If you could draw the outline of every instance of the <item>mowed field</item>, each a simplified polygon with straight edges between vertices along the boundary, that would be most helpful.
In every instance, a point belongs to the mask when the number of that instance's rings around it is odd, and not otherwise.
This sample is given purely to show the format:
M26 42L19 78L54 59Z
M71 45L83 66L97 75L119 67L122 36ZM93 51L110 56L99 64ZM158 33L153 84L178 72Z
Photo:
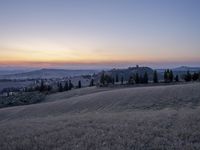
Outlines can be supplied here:
M0 149L4 150L19 149L59 149L98 150L147 149L200 149L200 83L192 83L190 84L164 86L144 87L123 88L119 89L90 87L51 95L47 96L44 102L31 105L6 108L0 109Z

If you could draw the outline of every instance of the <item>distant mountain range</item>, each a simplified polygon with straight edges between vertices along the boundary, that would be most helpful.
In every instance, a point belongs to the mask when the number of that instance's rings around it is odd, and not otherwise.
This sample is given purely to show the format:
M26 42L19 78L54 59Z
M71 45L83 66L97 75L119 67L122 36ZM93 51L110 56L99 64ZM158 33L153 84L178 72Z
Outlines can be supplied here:
M172 68L171 70L176 73L184 73L188 71L193 72L199 72L200 71L200 67L195 67L181 66L182 67ZM160 73L165 73L163 72L167 69L155 69Z
M45 79L56 78L71 77L83 75L87 75L98 74L99 77L100 75L100 70L75 70L55 69L39 69L41 70L36 70L32 71L28 70L26 71L24 70L20 72L19 70L14 70L6 71L0 70L0 79ZM109 75L115 76L118 74L119 77L122 76L127 80L129 77L137 72L143 75L146 71L148 74L150 79L152 79L153 75L153 69L148 67L141 67L137 66L135 67L131 67L123 69L116 69L106 70L106 73L111 74ZM182 67L174 68L172 69L175 74L183 74L188 71L193 72L198 72L200 71L200 67L194 67L180 66ZM166 69L157 69L159 78L162 78L163 74Z
M14 70L16 69L10 70L6 70L2 69L2 71L0 68L0 75L8 75L15 74L28 72L33 70Z
M0 75L0 79L42 79L57 78L70 77L84 75L91 75L100 71L96 70L73 70L57 69L42 69L38 70L27 72L18 73L5 75Z
M180 66L182 67L174 68L173 71L180 71L184 72L189 71L193 72L200 71L200 67L194 67Z

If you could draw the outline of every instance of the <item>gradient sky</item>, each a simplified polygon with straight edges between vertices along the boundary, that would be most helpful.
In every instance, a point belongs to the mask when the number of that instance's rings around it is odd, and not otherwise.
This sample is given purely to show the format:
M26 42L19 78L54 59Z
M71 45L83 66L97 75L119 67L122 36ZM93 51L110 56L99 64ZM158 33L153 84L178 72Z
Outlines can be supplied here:
M120 67L138 64L159 67L166 66L187 65L200 66L200 0L0 0L0 66L54 67Z

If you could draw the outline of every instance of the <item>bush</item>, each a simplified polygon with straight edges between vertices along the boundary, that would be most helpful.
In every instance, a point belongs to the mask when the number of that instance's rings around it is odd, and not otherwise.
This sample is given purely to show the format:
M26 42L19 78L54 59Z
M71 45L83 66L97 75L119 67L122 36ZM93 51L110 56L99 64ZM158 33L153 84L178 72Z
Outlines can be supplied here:
M43 101L45 97L45 94L43 94L39 92L27 92L23 93L19 93L16 95L11 96L7 97L0 97L0 107L6 107L13 106L24 105L36 103Z
M188 82L192 80L192 76L188 70L186 75L184 75L184 79L187 83Z
M195 81L197 81L199 78L199 74L198 73L194 73L192 76L192 80Z

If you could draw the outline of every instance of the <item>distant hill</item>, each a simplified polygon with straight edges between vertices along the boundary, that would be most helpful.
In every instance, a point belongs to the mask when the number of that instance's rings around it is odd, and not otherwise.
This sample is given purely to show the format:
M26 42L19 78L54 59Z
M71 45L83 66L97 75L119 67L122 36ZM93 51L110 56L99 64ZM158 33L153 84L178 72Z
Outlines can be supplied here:
M0 75L0 79L40 79L38 78L42 79L57 78L70 77L84 75L89 75L87 74L91 75L95 73L97 73L100 71L96 70L73 70L57 69L40 69L42 70L38 70L22 73L11 74L5 75Z
M170 69L176 74L183 74L187 72L187 71L194 72L199 72L200 71L200 67L194 67L183 66L179 67ZM157 69L158 72L162 74L163 74L166 69Z
M55 69L39 69L41 70L36 70L32 71L28 70L27 71L23 70L22 72L12 71L8 72L0 71L0 79L43 79L56 78L71 77L83 75L87 75L98 74L97 77L97 79L99 79L101 74L100 75L100 70L75 70ZM117 75L119 76L119 80L123 75L124 79L124 80L128 80L130 76L131 76L137 72L138 73L141 75L142 75L146 72L147 72L150 80L152 79L153 75L153 69L148 67L141 67L137 66L135 67L131 67L123 69L115 69L107 70L104 72L114 77ZM198 72L200 71L200 67L192 67L182 66L180 67L174 68L172 69L175 74L181 74L179 75L186 73L187 71L194 72ZM157 68L159 80L163 78L163 74L165 70L166 69L158 69Z
M182 67L174 68L173 71L188 72L186 71L196 72L200 71L200 67L192 67L184 66L180 66Z
M0 75L7 75L16 74L28 72L31 70L0 70Z
M137 73L140 75L144 75L145 72L147 72L150 80L151 79L153 78L153 69L152 69L148 67L141 67L137 66L139 67L135 66L137 67L131 67L124 69L114 69L106 71L105 72L105 73L110 75L114 77L116 77L117 74L119 78L120 81L120 79L123 75L124 80L128 80L130 76L132 76ZM100 79L100 74L101 76L100 72L98 76Z

